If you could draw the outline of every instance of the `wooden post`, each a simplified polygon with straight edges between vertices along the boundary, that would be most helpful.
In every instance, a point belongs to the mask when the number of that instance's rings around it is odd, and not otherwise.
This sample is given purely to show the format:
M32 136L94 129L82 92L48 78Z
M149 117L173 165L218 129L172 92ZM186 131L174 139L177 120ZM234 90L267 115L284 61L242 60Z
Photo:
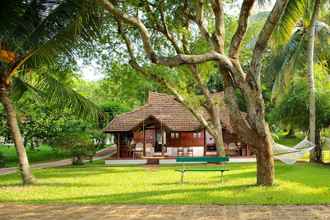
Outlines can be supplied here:
M145 141L145 129L143 125L143 156L146 156Z
M204 146L203 144L204 148L204 156L206 156L206 150L207 146L206 141L206 131L205 127L203 131L204 137Z
M164 156L164 140L163 129L161 126L161 146L162 156Z
M117 133L117 159L121 158L120 157L120 133Z

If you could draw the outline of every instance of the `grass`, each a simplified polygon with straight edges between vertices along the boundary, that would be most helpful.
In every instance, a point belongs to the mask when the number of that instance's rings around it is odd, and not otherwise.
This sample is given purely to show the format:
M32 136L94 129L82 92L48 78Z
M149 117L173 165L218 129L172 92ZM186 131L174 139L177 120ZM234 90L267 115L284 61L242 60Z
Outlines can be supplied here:
M63 152L59 151L54 151L50 146L46 145L41 145L38 149L34 150L32 150L29 148L27 148L27 154L30 162L33 163L47 161L55 160L60 159L67 158L69 157L68 153ZM16 150L14 146L10 146L0 145L0 152L2 152L6 159L6 167L10 167L17 166L17 159Z
M105 166L101 162L78 167L67 167L37 170L33 171L38 180L38 185L23 187L19 185L19 176L15 174L0 176L0 202L31 204L330 204L330 166L304 163L289 166L281 163L276 163L276 185L272 187L255 186L255 164L228 164L231 171L225 174L225 182L222 186L219 182L219 174L214 172L188 173L185 179L186 184L180 185L180 174L175 172L176 166L167 166L153 167L141 166L113 167Z
M304 139L304 137L303 133L298 133L294 136L292 137L288 137L286 132L278 132L277 135L278 139L275 139L276 142L283 145L290 146L294 146Z

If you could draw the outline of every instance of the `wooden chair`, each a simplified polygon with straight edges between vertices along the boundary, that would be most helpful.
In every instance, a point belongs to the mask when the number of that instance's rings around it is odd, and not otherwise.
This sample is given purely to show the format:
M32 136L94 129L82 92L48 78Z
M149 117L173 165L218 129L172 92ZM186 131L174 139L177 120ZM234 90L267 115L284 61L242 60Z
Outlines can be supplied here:
M177 149L177 156L184 156L184 149L181 147Z
M189 156L193 157L193 148L191 148L189 147L187 151L187 156Z
M153 156L154 152L153 145L150 143L146 143L145 148L146 152L146 156Z
M133 160L134 158L135 160L136 156L141 156L143 153L143 143L137 143L135 146L134 150L133 148Z

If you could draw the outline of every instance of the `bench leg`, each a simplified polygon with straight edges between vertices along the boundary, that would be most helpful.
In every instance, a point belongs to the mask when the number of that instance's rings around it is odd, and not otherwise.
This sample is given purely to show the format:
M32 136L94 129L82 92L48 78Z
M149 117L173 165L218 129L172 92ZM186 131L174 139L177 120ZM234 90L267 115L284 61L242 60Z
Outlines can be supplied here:
M223 175L224 171L221 171L221 184L223 184L223 177L224 179Z
M181 172L181 184L183 184L184 174L184 172Z

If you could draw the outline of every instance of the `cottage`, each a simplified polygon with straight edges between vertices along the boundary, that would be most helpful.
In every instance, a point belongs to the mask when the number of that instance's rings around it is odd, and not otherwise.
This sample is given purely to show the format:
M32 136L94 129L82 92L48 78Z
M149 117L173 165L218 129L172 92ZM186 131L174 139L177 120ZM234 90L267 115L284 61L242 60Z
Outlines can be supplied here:
M143 106L131 112L122 114L114 118L109 124L104 132L115 135L117 147L117 158L134 158L144 156L160 156L173 157L186 155L191 156L206 156L217 155L215 143L212 137L201 124L187 108L175 99L175 97L167 94L150 92L148 102ZM220 111L223 128L223 134L225 145L226 154L233 156L248 156L251 154L248 145L241 143L230 126L229 113L225 105ZM223 93L216 94L223 98Z

